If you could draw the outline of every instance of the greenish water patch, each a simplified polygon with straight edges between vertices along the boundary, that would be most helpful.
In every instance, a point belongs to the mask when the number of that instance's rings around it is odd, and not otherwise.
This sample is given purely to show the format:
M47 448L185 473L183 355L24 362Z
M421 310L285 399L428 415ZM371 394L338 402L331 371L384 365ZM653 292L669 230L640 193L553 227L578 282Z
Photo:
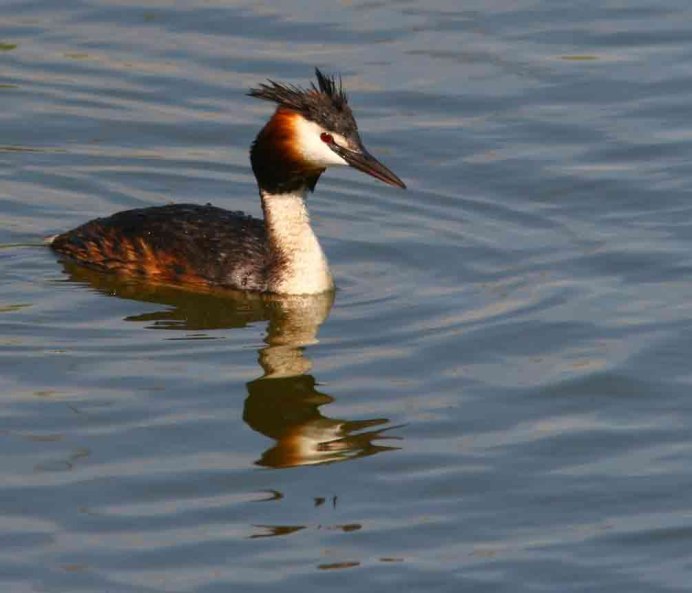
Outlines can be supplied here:
M28 303L19 303L17 304L6 305L4 306L0 305L0 313L15 312L32 306Z
M599 60L598 56L592 55L564 55L559 57L561 60L570 61L590 61Z
M65 149L54 147L43 147L11 145L0 145L0 152L34 153L64 153L67 151Z

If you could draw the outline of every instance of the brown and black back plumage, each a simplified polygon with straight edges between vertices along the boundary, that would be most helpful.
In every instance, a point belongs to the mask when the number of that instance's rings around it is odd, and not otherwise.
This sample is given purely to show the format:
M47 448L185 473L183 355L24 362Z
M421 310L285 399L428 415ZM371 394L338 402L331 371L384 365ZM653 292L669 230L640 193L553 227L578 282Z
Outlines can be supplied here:
M88 267L163 284L185 285L199 289L222 287L258 291L268 291L267 283L272 271L281 264L269 249L264 222L239 212L233 212L208 205L177 204L124 211L105 218L98 218L54 238L51 243L53 249Z

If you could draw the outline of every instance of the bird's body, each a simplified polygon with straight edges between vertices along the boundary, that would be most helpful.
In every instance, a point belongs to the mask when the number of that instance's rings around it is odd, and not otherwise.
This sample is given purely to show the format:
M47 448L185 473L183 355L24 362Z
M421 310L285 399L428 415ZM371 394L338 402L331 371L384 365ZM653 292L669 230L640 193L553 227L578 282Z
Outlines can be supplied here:
M397 177L362 148L356 125L340 85L317 71L318 85L308 90L272 83L251 91L252 96L279 103L277 110L258 135L251 149L251 161L260 191L264 220L207 205L179 204L122 211L106 218L98 218L53 238L49 244L54 250L82 265L102 271L162 284L170 284L198 290L225 288L283 294L314 294L332 290L333 282L326 258L311 226L305 198L314 188L321 173L331 165L350 165L393 185L406 187Z
M263 292L269 290L265 279L276 264L268 247L264 222L239 212L233 212L207 205L175 204L123 211L106 218L98 218L54 238L51 245L56 251L68 255L86 266L122 275L136 277L164 284L180 284L199 287L223 286Z

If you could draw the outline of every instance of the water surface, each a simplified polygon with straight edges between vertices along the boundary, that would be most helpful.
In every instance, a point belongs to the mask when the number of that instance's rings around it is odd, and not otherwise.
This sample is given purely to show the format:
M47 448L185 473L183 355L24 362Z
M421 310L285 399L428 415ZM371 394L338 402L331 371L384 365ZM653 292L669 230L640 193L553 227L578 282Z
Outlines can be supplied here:
M73 592L369 591L646 592L687 590L692 579L692 408L689 404L692 301L691 149L692 49L689 2L408 1L267 3L194 0L179 2L4 0L0 25L0 442L0 585L6 592ZM309 204L339 287L335 298L259 299L243 295L203 295L120 282L62 264L41 244L41 238L119 209L191 201L260 213L246 149L272 108L244 94L266 77L306 85L315 66L342 73L364 140L410 187L405 193L350 171L328 171Z

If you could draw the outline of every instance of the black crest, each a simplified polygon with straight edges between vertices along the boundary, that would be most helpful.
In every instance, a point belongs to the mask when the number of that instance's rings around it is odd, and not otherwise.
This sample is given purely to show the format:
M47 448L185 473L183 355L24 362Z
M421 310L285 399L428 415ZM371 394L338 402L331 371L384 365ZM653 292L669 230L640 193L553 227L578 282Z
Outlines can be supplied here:
M270 80L249 91L248 95L254 97L277 103L278 105L297 112L306 118L319 124L326 129L348 136L356 132L357 127L344 92L340 76L323 74L317 67L315 71L317 83L312 82L309 90L294 85L281 83Z

